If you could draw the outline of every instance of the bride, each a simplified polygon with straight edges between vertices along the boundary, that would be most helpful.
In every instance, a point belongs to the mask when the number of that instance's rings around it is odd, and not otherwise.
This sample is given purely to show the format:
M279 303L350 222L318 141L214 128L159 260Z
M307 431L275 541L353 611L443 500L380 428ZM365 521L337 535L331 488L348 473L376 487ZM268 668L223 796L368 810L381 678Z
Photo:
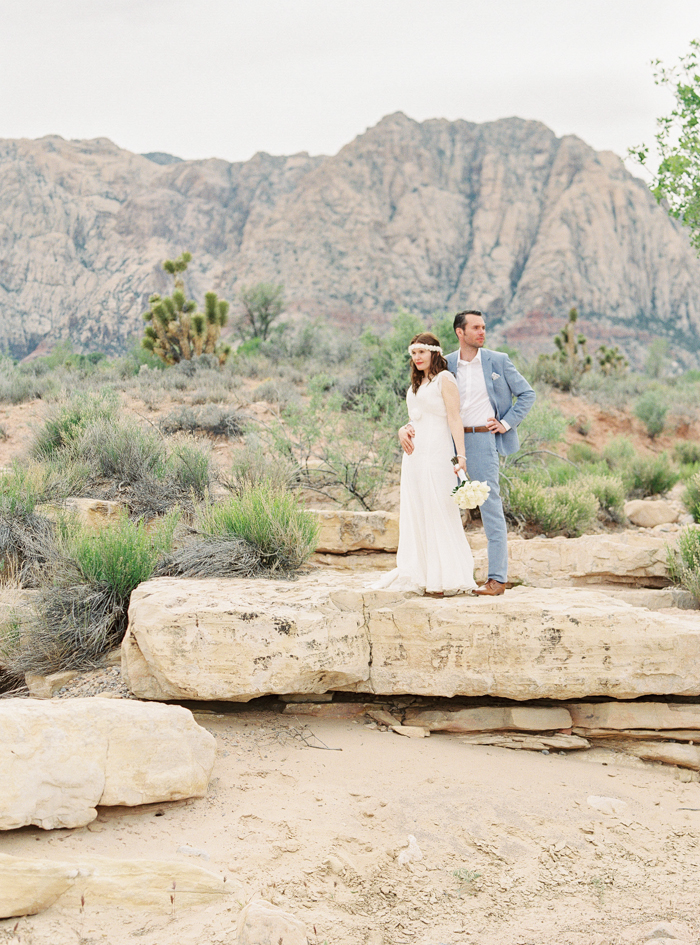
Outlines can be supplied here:
M456 468L449 462L455 453L453 443L462 444L464 440L456 378L449 372L438 339L432 333L424 332L413 337L408 349L411 357L411 385L406 396L409 418L415 430L414 449L410 455L403 453L400 492L399 543L396 560L397 567L373 586L422 593L452 595L476 588L473 576L473 557L463 529L459 510L450 493L456 484L454 468L466 471L466 458L459 454Z

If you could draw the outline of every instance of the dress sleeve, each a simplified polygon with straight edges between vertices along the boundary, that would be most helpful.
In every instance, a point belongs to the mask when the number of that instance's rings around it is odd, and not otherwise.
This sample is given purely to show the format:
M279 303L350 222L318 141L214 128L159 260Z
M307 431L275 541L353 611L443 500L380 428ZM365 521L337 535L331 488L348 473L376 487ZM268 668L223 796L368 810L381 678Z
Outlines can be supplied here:
M456 379L452 373L448 370L443 370L438 376L439 386L440 392L442 389L442 385L445 380L450 383L457 385Z

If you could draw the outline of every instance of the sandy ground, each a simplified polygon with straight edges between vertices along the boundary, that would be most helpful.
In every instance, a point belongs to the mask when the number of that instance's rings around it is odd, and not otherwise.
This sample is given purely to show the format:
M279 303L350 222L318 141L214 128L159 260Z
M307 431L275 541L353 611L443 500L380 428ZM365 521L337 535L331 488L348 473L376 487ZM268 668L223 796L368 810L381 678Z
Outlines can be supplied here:
M226 875L237 892L228 900L205 908L186 909L175 903L171 914L147 914L103 908L86 901L83 913L55 906L38 916L0 922L0 941L51 945L96 942L156 945L216 945L235 942L236 915L244 901L259 894L302 919L313 945L453 945L613 945L668 938L693 943L700 938L698 840L700 825L700 784L680 782L678 769L645 763L603 748L565 756L468 745L457 736L437 734L425 739L407 739L362 721L307 719L281 714L268 704L195 707L196 719L217 737L218 755L207 798L135 808L101 809L97 820L85 829L46 831L29 827L3 835L0 846L3 853L63 860L84 855L193 861ZM599 814L586 800L591 794L622 799L629 805L621 817ZM414 835L424 858L400 867L396 855Z

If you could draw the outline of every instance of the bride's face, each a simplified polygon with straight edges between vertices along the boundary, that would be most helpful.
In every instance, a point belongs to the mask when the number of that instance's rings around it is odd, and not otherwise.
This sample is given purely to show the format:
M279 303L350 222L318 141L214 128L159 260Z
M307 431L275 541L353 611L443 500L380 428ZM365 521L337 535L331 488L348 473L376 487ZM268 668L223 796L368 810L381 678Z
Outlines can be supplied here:
M412 349L411 356L412 360L418 371L424 372L429 368L431 360L431 352L425 348L417 346Z

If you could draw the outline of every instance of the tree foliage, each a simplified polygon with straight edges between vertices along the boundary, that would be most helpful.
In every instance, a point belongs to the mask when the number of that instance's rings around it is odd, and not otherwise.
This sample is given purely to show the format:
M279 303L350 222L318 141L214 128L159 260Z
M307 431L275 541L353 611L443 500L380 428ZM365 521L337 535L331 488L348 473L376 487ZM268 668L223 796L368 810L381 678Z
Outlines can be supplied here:
M157 355L167 366L205 354L212 354L218 357L220 364L224 364L230 352L230 347L219 342L221 330L227 323L229 303L212 291L206 293L204 312L198 311L196 302L186 298L182 276L193 256L188 252L183 252L177 259L164 261L163 269L173 277L174 287L171 296L152 295L149 299L149 309L142 317L151 324L146 326L142 346Z
M694 39L690 45L690 51L673 67L667 68L658 60L654 61L656 85L667 87L674 93L675 105L669 115L657 119L656 144L660 161L654 176L652 190L658 201L665 200L670 213L689 228L691 241L700 254L700 39ZM642 145L630 150L630 155L643 165L648 167L649 147Z
M239 298L244 310L243 333L245 337L267 339L271 326L280 316L284 308L284 285L261 282L249 287L243 286L239 293Z

